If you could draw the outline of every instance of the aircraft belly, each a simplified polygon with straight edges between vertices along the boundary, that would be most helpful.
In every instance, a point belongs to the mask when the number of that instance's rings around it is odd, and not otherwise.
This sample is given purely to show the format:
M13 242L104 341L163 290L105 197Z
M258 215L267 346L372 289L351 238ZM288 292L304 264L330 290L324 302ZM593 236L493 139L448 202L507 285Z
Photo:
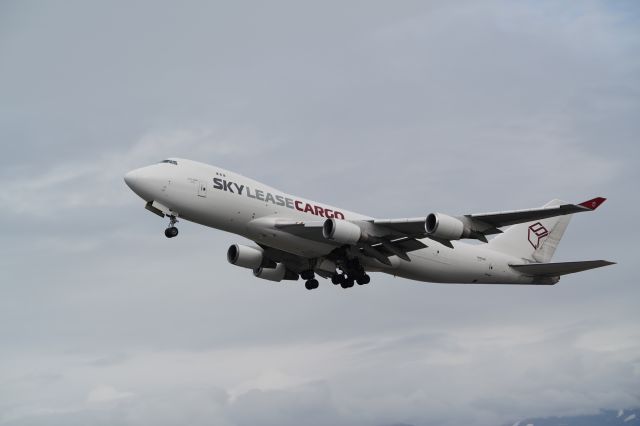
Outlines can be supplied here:
M452 249L440 247L431 247L410 253L411 262L400 261L393 273L400 277L427 282L442 283L463 283L476 284L489 283L493 284L510 283L530 283L530 279L521 274L515 273L508 267L509 260L498 256L477 246L466 246L460 245Z

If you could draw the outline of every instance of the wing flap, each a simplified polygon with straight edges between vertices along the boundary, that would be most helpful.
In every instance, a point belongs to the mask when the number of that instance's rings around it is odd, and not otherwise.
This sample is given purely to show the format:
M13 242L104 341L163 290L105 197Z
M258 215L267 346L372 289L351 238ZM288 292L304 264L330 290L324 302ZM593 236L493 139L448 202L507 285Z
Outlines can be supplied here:
M559 276L583 271L615 264L615 262L613 262L602 260L592 260L590 261L558 262L556 263L540 263L522 264L508 265L512 268L527 275L536 276Z
M418 240L407 237L403 237L392 241L380 240L380 242L372 245L372 247L387 256L391 256L395 255L406 261L411 261L407 254L409 252L419 250L427 247L427 245Z

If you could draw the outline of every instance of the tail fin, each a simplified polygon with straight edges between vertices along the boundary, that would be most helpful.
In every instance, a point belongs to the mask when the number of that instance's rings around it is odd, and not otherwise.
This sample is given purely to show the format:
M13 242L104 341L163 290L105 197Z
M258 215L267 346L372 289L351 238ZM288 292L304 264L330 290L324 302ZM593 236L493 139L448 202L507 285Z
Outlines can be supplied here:
M536 262L545 263L550 261L571 219L572 215L565 215L514 225L510 227L504 232L488 242L488 247L494 250L509 254L527 260ZM546 204L545 207L567 204L560 200L555 199Z

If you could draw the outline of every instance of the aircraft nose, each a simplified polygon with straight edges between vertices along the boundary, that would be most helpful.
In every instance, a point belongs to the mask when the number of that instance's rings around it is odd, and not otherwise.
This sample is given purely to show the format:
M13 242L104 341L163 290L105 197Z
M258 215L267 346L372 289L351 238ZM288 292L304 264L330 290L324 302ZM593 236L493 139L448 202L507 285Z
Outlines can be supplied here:
M135 169L125 174L124 179L125 183L133 190L135 191L136 187L140 185L142 179L140 169Z
M156 194L157 180L152 170L148 167L138 168L125 174L124 179L127 186L135 193L142 198L148 201L154 198Z

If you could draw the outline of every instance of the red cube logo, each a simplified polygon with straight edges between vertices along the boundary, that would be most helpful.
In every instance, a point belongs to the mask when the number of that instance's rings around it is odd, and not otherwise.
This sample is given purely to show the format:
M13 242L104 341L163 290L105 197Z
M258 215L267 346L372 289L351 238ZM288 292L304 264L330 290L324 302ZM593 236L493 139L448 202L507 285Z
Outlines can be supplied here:
M542 239L549 235L549 232L539 221L528 227L528 239L531 245L536 249L540 246Z

